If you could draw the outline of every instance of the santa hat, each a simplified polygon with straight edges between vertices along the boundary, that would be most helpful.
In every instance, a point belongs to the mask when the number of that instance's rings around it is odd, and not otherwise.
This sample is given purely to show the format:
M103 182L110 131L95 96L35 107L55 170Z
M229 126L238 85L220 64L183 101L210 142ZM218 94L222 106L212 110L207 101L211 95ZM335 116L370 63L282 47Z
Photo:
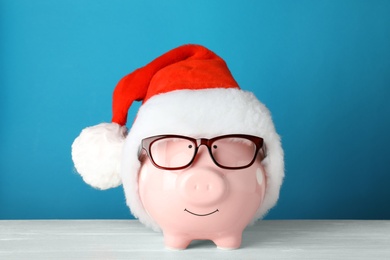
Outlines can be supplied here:
M151 136L162 134L176 134L209 138L220 135L235 133L256 135L262 137L267 147L267 157L262 161L267 177L265 200L258 210L253 220L260 218L276 203L284 175L284 158L279 136L276 132L269 110L251 93L241 90L231 74L224 60L211 51L202 46L196 45L184 45L168 52L157 58L147 65L132 72L119 81L114 91L113 100L113 117L111 123L104 123L84 129L74 142L72 146L72 157L76 170L83 178L85 182L96 188L103 189L115 187L123 183L127 202L134 216L139 218L141 222L155 229L160 228L144 209L138 193L138 173L141 165L138 159L138 152L142 139ZM130 130L127 132L126 124L128 111L133 101L143 101L142 105Z

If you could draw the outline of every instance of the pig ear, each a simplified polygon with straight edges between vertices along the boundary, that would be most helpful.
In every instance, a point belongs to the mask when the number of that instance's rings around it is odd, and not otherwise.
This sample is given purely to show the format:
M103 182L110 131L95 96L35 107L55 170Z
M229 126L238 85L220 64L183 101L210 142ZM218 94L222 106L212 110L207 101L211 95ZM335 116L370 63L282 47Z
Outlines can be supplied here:
M75 140L72 145L72 159L76 169L86 183L98 189L107 189L119 186L121 183L121 179L119 174L120 170L120 159L125 138L127 131L126 127L115 123L102 123L95 126L85 128Z

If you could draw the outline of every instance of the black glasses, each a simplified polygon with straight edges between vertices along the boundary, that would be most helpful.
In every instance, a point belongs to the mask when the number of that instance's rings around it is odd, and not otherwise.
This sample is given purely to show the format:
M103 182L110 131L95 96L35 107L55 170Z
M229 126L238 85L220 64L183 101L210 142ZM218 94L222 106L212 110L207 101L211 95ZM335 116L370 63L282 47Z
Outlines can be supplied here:
M210 155L214 163L220 168L236 170L246 168L252 165L256 159L257 154L261 151L261 161L266 157L266 148L262 137L248 135L233 134L229 135L220 136L210 139L203 138L195 139L190 137L177 135L161 135L149 137L142 140L142 148L146 153L155 167L166 170L178 170L186 168L192 164L201 145L205 145L208 149Z

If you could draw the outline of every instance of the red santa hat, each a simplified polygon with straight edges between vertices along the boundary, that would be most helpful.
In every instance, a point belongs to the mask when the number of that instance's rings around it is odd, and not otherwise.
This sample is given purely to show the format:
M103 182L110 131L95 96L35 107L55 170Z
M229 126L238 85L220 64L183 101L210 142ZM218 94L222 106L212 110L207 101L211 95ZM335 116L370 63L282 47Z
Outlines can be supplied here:
M256 135L263 138L267 147L267 157L262 161L267 177L265 200L258 210L253 220L260 218L276 203L284 175L284 158L279 136L276 132L269 110L251 93L241 90L229 70L224 60L214 53L202 46L196 45L185 45L174 49L157 58L145 66L136 70L121 79L114 90L113 101L113 117L111 123L104 123L84 129L74 142L72 146L72 157L76 170L83 178L85 182L96 188L103 189L115 187L123 183L127 203L135 217L139 218L141 222L155 229L159 229L158 225L150 217L143 207L138 194L138 173L141 165L138 159L138 152L142 139L150 136L162 134L177 134L195 137L204 137L209 138L219 135L235 133ZM131 129L127 131L126 124L128 111L134 101L143 101Z

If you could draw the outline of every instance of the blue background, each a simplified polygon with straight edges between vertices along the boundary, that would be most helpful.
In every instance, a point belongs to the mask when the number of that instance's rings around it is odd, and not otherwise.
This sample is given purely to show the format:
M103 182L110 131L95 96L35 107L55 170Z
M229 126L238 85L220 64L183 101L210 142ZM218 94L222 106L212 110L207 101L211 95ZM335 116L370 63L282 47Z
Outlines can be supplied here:
M0 219L24 219L133 218L126 206L122 187L106 191L99 191L87 186L73 169L70 146L82 128L111 120L111 97L113 89L120 78L172 48L187 43L198 43L206 46L224 58L236 79L243 89L252 91L272 112L276 127L283 140L286 164L286 177L278 204L266 218L275 219L390 219L390 7L390 1L242 1L183 1L179 0L151 1L99 1L1 0L0 5L0 109L1 113L0 146ZM130 123L137 110L137 105L130 110Z

